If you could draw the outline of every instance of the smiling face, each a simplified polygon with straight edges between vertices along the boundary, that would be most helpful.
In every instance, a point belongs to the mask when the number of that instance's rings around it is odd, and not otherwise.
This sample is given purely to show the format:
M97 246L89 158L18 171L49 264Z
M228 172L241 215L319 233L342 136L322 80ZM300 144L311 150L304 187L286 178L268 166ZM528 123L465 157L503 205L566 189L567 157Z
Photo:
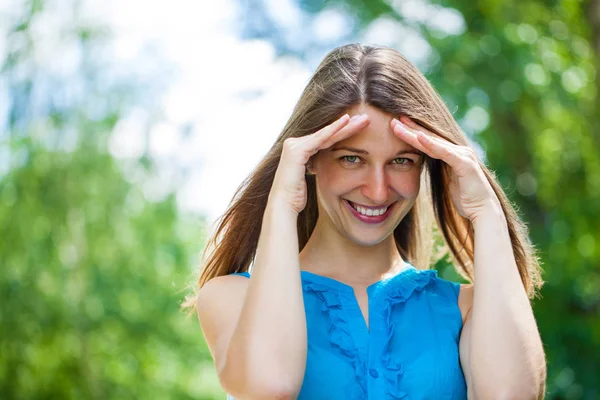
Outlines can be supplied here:
M361 105L347 110L350 116L363 113L368 113L370 122L363 130L325 150L320 151L313 159L313 171L316 176L316 184L320 219L340 234L353 242L363 245L374 245L389 237L414 204L420 189L420 176L423 164L423 157L422 153L400 139L393 132L389 121L394 117L368 105Z

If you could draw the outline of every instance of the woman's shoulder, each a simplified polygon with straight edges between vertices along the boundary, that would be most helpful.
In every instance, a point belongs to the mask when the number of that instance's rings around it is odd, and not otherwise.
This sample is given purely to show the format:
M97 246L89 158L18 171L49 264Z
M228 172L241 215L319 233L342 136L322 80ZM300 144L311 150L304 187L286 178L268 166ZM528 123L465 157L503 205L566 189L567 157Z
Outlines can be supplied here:
M461 312L462 320L464 324L469 313L472 308L474 295L474 284L460 284L460 291L458 299L458 305Z
M250 278L251 274L247 271L244 272L236 272L228 274L230 275L236 275L243 276L247 278Z
M457 299L459 295L461 288L461 284L452 280L447 279L440 276L437 270L432 269L427 271L435 271L435 276L432 287L438 292L452 298Z
M474 285L470 283L461 283L441 277L436 272L435 282L433 286L433 290L447 298L457 305L460 310L463 324L472 306L473 301Z

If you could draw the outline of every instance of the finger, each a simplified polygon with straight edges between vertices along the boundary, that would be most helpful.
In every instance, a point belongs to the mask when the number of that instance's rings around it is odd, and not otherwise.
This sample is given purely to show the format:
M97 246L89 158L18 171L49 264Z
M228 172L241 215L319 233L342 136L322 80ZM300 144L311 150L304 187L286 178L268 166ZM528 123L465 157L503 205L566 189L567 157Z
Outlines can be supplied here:
M404 115L403 114L400 118L400 122L404 124L406 126L412 129L417 129L424 128L410 118ZM430 133L432 132L427 131Z
M321 143L317 151L329 148L334 144L347 138L359 132L367 126L370 122L369 116L366 113L361 115L356 115L350 120L349 124L332 136L325 141Z
M418 140L417 136L413 132L408 130L400 124L398 122L394 117L390 123L393 131L395 135L412 146L430 156L432 156L428 148L424 147L424 145Z
M420 125L408 117L406 116L401 116L399 121L401 125L402 125L410 131L415 133L419 131L424 133L435 140L443 141L443 142L447 143L452 146L458 146L450 142ZM394 120L397 121L399 120Z
M412 130L397 121L392 120L392 124L394 124L394 133L396 133L399 138L405 141L414 147L424 152L432 158L440 159L448 164L452 167L458 167L462 161L459 150L457 146L445 140L426 133L422 130Z
M442 141L427 135L419 130L416 134L418 139L423 145L424 147L429 149L432 156L434 158L440 159L448 164L452 167L458 167L462 163L462 159L459 155L457 151L448 145L448 142L445 143Z
M395 127L396 124L398 124L403 128L409 132L416 134L423 133L427 137L438 143L448 146L452 149L458 151L461 146L455 144L443 138L418 124L407 117L403 116L399 119L408 123L403 123L394 118L392 121L392 125Z
M306 136L306 140L312 143L317 143L321 141L326 140L348 124L350 120L350 116L346 113L341 117L337 120L314 133Z
M317 150L325 140L326 141L342 129L349 123L350 119L349 115L346 113L337 120L330 124L311 134L298 138L300 147L311 156L319 150Z

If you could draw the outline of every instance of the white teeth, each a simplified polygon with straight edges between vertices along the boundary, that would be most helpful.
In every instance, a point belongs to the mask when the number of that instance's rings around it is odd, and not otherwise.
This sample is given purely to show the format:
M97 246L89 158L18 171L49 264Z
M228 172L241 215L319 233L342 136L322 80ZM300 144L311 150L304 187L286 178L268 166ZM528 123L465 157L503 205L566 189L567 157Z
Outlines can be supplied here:
M357 211L363 215L370 216L378 216L383 214L387 211L388 207L384 207L379 209L372 210L374 209L366 209L360 206L358 206L352 203L350 203Z

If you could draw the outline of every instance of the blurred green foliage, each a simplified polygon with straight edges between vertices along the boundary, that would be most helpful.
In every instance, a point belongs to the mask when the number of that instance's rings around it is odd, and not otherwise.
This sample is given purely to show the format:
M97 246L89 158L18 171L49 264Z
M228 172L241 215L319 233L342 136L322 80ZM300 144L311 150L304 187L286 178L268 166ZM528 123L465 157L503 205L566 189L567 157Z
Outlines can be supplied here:
M119 163L108 152L108 139L116 124L145 94L145 86L129 78L110 79L110 65L102 65L100 55L109 38L103 27L78 26L78 22L65 26L61 38L84 54L76 74L61 78L33 59L46 44L35 42L31 29L54 2L22 3L8 37L1 82L9 95L8 129L0 137L1 164L6 167L0 178L0 299L0 399L212 399L221 394L208 350L203 342L197 320L185 316L179 309L195 256L202 246L203 218L179 214L173 193L158 200L148 200L141 184L132 183L132 176L141 182L155 173L155 166L147 156Z
M97 58L111 34L101 26L84 26L75 18L62 34L83 55L77 76L60 77L44 74L43 67L33 62L36 47L43 46L32 39L32 25L54 1L20 1L10 28L0 82L9 94L8 130L0 135L0 377L0 399L88 398L93 399L131 398L212 399L224 397L197 322L178 311L194 260L202 246L203 218L180 214L172 194L150 200L135 177L151 177L156 167L148 156L126 162L114 160L108 150L108 138L120 119L135 106L150 107L147 83L127 76L115 80L109 66ZM600 115L597 95L600 40L599 1L434 1L422 18L408 16L418 2L372 0L368 1L298 1L301 10L311 15L338 7L358 21L355 29L337 43L320 43L320 50L356 40L376 19L388 19L426 40L432 51L420 66L471 138L483 148L486 158L531 229L532 238L540 251L547 283L534 306L548 358L548 399L593 399L600 398L600 225L598 219L600 192ZM256 26L244 26L245 37L264 37L275 43L281 54L293 52L311 61L311 42L303 49L288 43L259 1L248 12L262 15L269 32ZM462 21L462 28L449 34L434 23L449 15ZM438 265L445 277L454 277L444 262ZM402 36L389 40L401 49ZM67 79L73 91L63 92Z
M201 361L210 358L202 344L196 320L183 318L178 308L192 250L198 244L192 244L194 224L188 225L178 218L172 195L158 204L145 201L141 192L126 181L110 156L94 148L81 148L69 154L44 150L29 139L19 144L26 147L27 163L3 177L0 187L0 220L2 267L0 291L3 300L0 329L1 344L0 397L4 399L123 398L165 398L182 399L203 398L214 379L207 382L201 379L212 375L212 364Z

